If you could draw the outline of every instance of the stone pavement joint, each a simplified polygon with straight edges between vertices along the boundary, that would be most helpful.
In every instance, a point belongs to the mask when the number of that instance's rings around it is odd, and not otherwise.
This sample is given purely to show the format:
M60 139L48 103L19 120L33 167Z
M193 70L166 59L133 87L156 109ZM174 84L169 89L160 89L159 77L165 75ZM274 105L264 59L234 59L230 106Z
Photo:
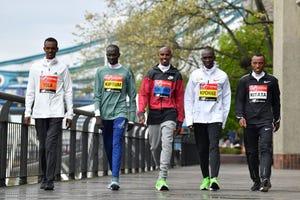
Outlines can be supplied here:
M91 199L93 200L97 199L112 200L116 199L121 200L146 200L155 199L178 200L186 199L190 200L197 199L242 199L247 199L282 200L286 199L293 200L299 199L300 195L300 170L286 170L272 169L272 175L271 179L272 187L268 192L250 191L250 187L252 186L252 182L249 177L247 165L243 164L222 164L220 169L219 180L221 189L217 191L200 191L199 188L202 178L199 165L172 168L169 172L168 183L170 187L170 191L156 191L155 186L158 171L129 174L122 174L120 177L120 190L116 191L107 190L107 184L111 181L111 176L92 178L80 180L59 182L55 182L55 191L46 191L39 189L39 184L15 186L0 188L0 199L57 199L71 200L82 199L87 200Z

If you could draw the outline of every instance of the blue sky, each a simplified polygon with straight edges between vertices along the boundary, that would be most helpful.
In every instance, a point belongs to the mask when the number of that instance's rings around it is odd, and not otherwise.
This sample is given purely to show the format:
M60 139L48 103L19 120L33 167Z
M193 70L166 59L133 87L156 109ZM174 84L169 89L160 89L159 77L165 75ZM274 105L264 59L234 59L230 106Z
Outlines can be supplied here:
M101 13L105 8L105 0L53 0L49 1L41 0L0 0L0 25L1 29L0 34L0 61L2 61L24 57L42 53L43 42L46 37L54 37L58 40L60 49L76 45L75 41L76 37L71 34L76 31L75 25L84 23L84 15L86 11L94 13Z

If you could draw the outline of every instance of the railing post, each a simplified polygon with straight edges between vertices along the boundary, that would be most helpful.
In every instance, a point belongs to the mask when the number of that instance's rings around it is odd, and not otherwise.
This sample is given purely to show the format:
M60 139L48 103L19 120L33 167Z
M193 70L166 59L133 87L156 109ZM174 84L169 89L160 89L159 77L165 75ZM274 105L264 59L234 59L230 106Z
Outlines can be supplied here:
M6 168L7 150L7 145L8 127L8 121L9 109L12 103L11 101L7 101L3 106L1 110L0 117L0 159L0 187L2 187L6 186Z
M92 169L93 175L97 177L98 176L99 166L98 168L99 163L98 158L99 160L99 141L100 137L99 136L99 132L98 134L99 130L98 127L94 126L93 141L92 158L93 164Z
M146 129L141 126L140 127L139 135L140 139L140 154L139 154L141 166L140 167L142 172L144 172L146 169L146 153L145 148L146 144L145 140L146 142L145 131Z
M79 116L80 115L76 115L73 117L72 124L70 132L70 143L69 160L69 179L74 180L75 178L76 156L76 127Z
M84 122L83 126L82 139L82 153L81 164L81 168L82 178L87 178L88 166L88 142L89 132L88 130L89 124L91 117L87 117Z
M139 128L136 130L131 132L133 132L133 144L135 144L131 147L135 147L132 150L134 156L133 157L133 166L135 173L139 171L139 163L140 159L139 154L140 150L139 145L140 141L139 137L140 125Z
M101 144L101 149L103 153L102 156L103 154L103 164L102 162L103 168L103 176L107 176L108 175L109 167L107 156L105 150L103 139L103 136L101 132L101 142L102 146Z
M127 169L128 174L129 173L132 173L132 157L133 153L132 142L132 136L133 130L132 130L128 132L127 131L123 139L123 153L122 160L124 164L124 166L123 168Z
M58 136L57 153L57 159L55 173L55 180L57 181L61 181L61 176L62 160L62 135L63 131L64 130L60 129L60 132Z
M28 145L28 125L27 127L24 123L23 125L24 117L24 115L22 115L21 130L21 143L20 160L20 176L19 183L20 185L27 184L27 163Z

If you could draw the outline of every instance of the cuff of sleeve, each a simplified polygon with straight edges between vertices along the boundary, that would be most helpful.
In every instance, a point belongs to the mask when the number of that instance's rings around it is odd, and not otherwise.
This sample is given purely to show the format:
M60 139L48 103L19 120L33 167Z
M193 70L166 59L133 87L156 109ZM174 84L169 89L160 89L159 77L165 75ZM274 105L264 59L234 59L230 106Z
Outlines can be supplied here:
M31 117L31 111L25 111L24 116L25 117Z
M98 109L94 111L95 115L96 116L100 116L100 110Z
M237 120L239 120L243 118L243 116L236 116Z
M176 126L178 127L182 127L182 125L183 123L178 121L177 122Z
M140 112L139 114L138 112L138 117L144 116L144 112Z
M276 120L274 120L274 122L275 124L280 122L280 118Z

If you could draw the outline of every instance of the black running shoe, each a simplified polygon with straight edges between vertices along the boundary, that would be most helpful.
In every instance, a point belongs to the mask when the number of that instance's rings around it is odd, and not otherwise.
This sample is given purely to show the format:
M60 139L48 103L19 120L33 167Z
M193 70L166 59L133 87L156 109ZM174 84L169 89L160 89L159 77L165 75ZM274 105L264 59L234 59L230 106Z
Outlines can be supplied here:
M54 190L54 184L51 180L51 182L47 182L44 188L44 190Z
M260 190L261 186L261 182L260 181L256 181L256 183L255 181L252 187L251 186L251 191L256 191Z
M261 184L260 191L265 192L269 192L267 191L271 188L271 184L269 179L264 179Z

